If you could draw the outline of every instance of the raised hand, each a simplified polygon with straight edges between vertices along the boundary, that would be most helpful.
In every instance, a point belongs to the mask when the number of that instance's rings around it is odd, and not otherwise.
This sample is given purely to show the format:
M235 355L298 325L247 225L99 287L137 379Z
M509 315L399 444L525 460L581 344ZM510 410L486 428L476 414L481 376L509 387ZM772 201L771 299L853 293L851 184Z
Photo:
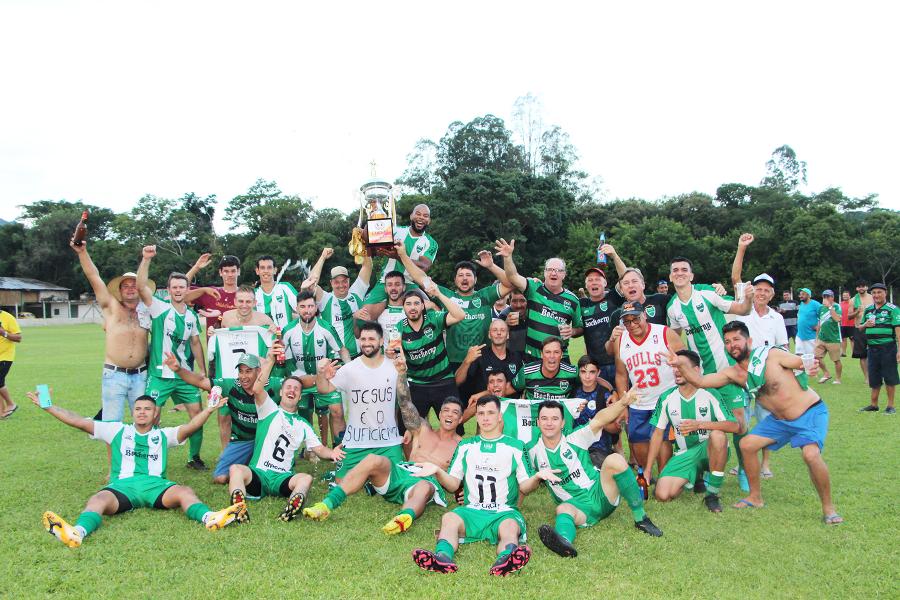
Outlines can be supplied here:
M149 245L142 248L142 257L145 259L151 259L156 256L157 252L156 245Z
M212 255L209 253L202 253L198 258L194 265L194 268L199 270L204 268L210 264Z
M399 375L406 375L408 368L406 360L404 354L401 349L401 351L397 351L393 359L393 362L397 371Z
M336 375L337 369L338 361L325 358L322 359L317 362L317 371L322 374L325 378L330 380Z
M478 254L476 261L480 266L487 269L494 265L494 261L491 253L487 250L480 250Z
M750 233L743 233L740 237L738 243L739 247L743 247L745 248L751 244L754 240L754 236Z
M514 239L507 242L505 239L501 238L495 242L495 253L500 256L505 257L511 257L514 251L515 241Z
M322 251L321 256L326 260L330 259L334 254L334 249L329 247L325 247Z
M482 356L482 351L486 344L480 344L482 345L473 346L469 347L464 362L472 363Z

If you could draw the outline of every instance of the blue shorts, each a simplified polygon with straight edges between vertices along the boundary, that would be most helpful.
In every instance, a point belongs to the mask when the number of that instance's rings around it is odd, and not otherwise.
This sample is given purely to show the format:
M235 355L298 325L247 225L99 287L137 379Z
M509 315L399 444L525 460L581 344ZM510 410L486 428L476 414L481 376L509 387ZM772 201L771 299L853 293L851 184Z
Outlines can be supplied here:
M247 465L254 451L254 440L248 440L244 441L230 441L219 456L213 476L216 477L228 475L229 471L231 465L236 464Z
M827 407L821 400L806 410L804 414L793 420L781 420L769 415L755 426L750 433L757 436L773 439L775 441L768 447L773 450L777 450L789 442L793 448L802 447L815 442L822 451L828 429L829 415Z
M101 421L124 421L124 407L126 400L132 413L137 398L145 393L147 377L147 369L140 373L129 374L104 367L102 374L102 381L101 390L102 402Z
M654 428L650 423L650 419L653 414L654 410L645 410L635 409L628 407L628 413L627 434L629 443L645 443L650 441ZM668 439L666 435L665 439Z

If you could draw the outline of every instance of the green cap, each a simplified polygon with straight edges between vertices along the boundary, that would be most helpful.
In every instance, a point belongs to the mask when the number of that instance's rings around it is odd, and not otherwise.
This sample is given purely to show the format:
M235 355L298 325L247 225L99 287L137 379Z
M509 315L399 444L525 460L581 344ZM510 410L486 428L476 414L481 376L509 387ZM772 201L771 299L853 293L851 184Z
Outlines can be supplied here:
M255 369L260 367L260 361L258 357L252 354L244 353L242 357L237 361L237 366L244 365L250 368Z

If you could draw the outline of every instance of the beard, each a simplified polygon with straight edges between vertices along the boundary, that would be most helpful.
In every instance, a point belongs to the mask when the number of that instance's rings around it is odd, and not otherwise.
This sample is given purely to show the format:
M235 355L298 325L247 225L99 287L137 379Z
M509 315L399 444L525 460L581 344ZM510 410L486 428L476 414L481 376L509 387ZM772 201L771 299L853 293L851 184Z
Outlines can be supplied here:
M747 359L750 355L751 351L749 347L745 346L736 356L732 353L732 358L737 362L741 362Z
M380 347L376 346L365 346L361 348L363 356L367 358L372 358L376 356L380 351Z
M317 316L313 315L312 317L308 318L301 316L301 321L305 324L309 324L314 322Z

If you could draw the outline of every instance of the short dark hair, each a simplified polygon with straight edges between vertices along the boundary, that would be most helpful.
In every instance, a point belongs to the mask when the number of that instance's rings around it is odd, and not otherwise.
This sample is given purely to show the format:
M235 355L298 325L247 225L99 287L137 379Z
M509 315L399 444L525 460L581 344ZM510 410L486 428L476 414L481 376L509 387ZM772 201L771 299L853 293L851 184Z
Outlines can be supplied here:
M730 322L723 326L722 331L723 335L730 332L737 331L741 333L743 337L748 338L750 337L750 333L748 327L743 321L735 320Z
M299 305L301 302L312 299L315 304L315 293L307 289L302 291L297 295L296 302Z
M397 278L404 279L405 282L405 277L403 273L399 271L395 270L394 270L385 274L384 279L385 283L388 279L393 278Z
M558 343L561 349L563 348L563 344L562 340L558 337L554 336L549 336L543 340L541 344L541 351L548 345L552 343Z
M560 411L561 418L565 416L563 405L559 402L555 400L546 400L541 402L538 406L538 416L543 409L556 409Z
M445 406L449 404L455 405L460 409L461 413L464 409L462 402L458 397L454 396L448 396L441 402L441 410Z
M670 269L671 265L677 262L684 262L688 264L692 273L693 271L693 265L690 259L683 256L676 256L670 260Z
M487 372L486 375L488 380L490 380L490 377L498 375L503 375L504 379L508 381L507 371L500 369L496 370L492 370Z
M498 412L501 408L500 399L494 395L486 395L477 400L476 404L476 408L487 405L492 403L496 405Z
M270 255L262 255L257 258L256 263L256 267L259 267L260 262L265 261L271 261L273 264L273 268L276 262L274 258Z
M589 364L595 366L600 371L600 366L598 361L585 353L578 361L577 366L579 370L585 366Z
M864 279L858 279L856 283L856 287L863 286L869 287L868 286L868 281Z
M413 289L407 291L402 294L401 298L401 302L404 303L408 298L413 297L417 298L424 303L426 301L422 298L425 294L421 290L417 289Z
M687 349L683 349L676 352L676 355L681 356L687 357L694 367L699 367L701 364L700 356L696 352Z
M458 273L459 269L466 269L472 272L473 275L476 275L477 273L475 265L470 261L463 260L465 261L458 261L454 267L454 274Z
M167 282L167 286L170 285L173 279L180 279L185 281L187 285L190 285L190 282L188 278L184 273L178 272L172 272L169 276Z
M379 337L383 337L384 333L381 324L375 321L363 321L361 325L359 326L360 334L364 331L374 331Z
M139 401L148 401L154 404L155 406L156 402L155 400L152 396L144 394L140 396L135 399L135 404Z
M293 375L289 375L283 379L282 382L282 386L286 381L291 380L293 380L297 382L301 387L302 389L303 383L299 376Z
M219 269L226 267L236 267L240 268L240 261L237 256L231 255L224 255L219 263L218 268Z

